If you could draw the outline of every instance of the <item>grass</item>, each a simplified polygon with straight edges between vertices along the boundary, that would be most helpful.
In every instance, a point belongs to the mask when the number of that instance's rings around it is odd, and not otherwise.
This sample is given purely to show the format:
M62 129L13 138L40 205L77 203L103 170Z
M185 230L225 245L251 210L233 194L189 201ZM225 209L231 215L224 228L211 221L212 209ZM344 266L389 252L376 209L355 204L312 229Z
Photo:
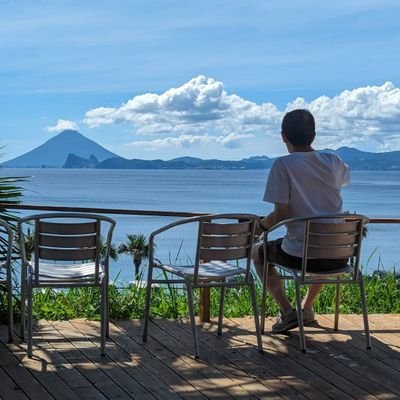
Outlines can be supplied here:
M42 318L50 320L65 320L75 318L100 319L100 300L98 288L79 288L56 290L48 288L34 291L34 312L37 318ZM400 277L394 271L385 273L375 273L371 276L366 276L365 281L368 309L369 313L400 313ZM134 319L143 317L145 298L145 289L134 285L122 288L111 285L109 290L110 304L110 317L116 319ZM175 318L189 315L185 290L172 287L153 288L151 311L152 315L156 317ZM240 287L227 290L225 304L225 317L241 317L252 314L252 306L248 289ZM342 285L340 313L361 313L360 296L358 285ZM315 304L315 312L320 313L333 313L335 303L335 285L329 285L322 292ZM219 296L219 290L211 289L211 313L214 317L218 314ZM268 296L266 309L268 315L275 315L279 309L272 299ZM5 293L0 292L0 312L3 319L6 314ZM289 297L294 298L293 282L288 282L288 289ZM17 320L19 306L18 301L15 301L15 312ZM260 303L261 288L258 283L257 290ZM195 301L198 306L198 291L195 291Z

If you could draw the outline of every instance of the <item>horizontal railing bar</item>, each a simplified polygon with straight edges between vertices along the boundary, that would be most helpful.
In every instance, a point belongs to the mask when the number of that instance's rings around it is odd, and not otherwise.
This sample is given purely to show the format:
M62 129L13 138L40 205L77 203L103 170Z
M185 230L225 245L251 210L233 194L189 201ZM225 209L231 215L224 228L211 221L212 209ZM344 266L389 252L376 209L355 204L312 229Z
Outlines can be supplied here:
M172 211L146 210L124 209L103 208L87 207L63 206L35 205L18 203L20 204L14 204L0 203L0 209L5 209L45 211L66 212L80 212L104 214L127 215L159 216L174 217L192 217L210 214L205 212L194 212ZM400 218L370 218L370 223L396 224L400 222Z
M178 217L193 217L203 215L207 215L210 213L200 212L165 211L151 210L116 209L110 208L80 207L70 206L55 206L39 205L17 204L12 204L0 203L0 209L5 209L9 210L13 209L20 210L48 211L63 212L73 212L92 213L103 214L136 215L155 216Z

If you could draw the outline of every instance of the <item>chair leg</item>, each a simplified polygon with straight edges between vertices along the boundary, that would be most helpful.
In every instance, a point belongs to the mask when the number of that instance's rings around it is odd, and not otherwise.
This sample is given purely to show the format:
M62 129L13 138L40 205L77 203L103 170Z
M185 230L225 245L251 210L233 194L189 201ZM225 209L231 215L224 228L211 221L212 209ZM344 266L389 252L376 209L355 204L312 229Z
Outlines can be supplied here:
M340 298L340 285L338 282L336 285L335 308L335 313L334 326L334 330L337 331L338 331L339 320L339 316Z
M106 281L103 281L100 288L101 294L101 319L100 336L101 334L100 346L101 356L105 356L106 337L106 333L107 329L106 326L107 322L107 318L106 301L107 301L106 290L107 286L106 285Z
M199 349L198 338L195 321L193 298L192 288L190 284L186 284L188 298L190 319L192 334L194 343L195 357L197 360L200 356L199 355Z
M219 310L218 329L217 334L218 332L218 336L221 336L222 334L222 328L224 312L224 302L226 290L226 287L222 285L221 290L220 305Z
M13 318L13 304L12 287L12 283L11 272L10 268L8 268L7 273L7 292L8 314L8 342L11 343L13 342L13 325L14 327Z
M306 347L304 330L303 315L301 303L301 299L300 286L297 274L295 274L294 277L295 288L296 298L296 304L298 320L299 331L300 341L300 349L302 352L306 352Z
M33 339L33 331L32 327L33 321L33 309L32 305L33 301L32 296L33 298L33 291L32 287L31 282L28 281L27 286L27 354L30 359L32 357Z
M263 347L261 335L260 325L258 311L257 300L255 286L253 278L251 278L251 282L250 287L252 300L253 310L255 325L257 340L258 350L263 353Z
M109 279L108 276L106 281L105 288L105 333L106 338L110 338L109 328L110 314L109 295Z
M146 292L145 308L144 313L144 324L142 340L145 342L147 341L148 329L149 320L150 312L151 291L152 289L152 281L151 277L149 276L147 281ZM149 274L150 275L150 271Z
M366 337L367 349L370 350L372 346L371 341L369 329L368 314L366 302L365 290L364 285L363 278L361 274L361 271L359 271L358 274L359 283L360 287L361 301L363 316L364 324L364 328Z
M20 317L20 338L23 340L25 336L26 322L26 280L21 279L21 296ZM23 267L24 266L20 267L23 268Z
M263 271L262 282L262 289L261 310L261 333L264 334L265 330L265 326L266 306L267 286L267 269L264 265Z

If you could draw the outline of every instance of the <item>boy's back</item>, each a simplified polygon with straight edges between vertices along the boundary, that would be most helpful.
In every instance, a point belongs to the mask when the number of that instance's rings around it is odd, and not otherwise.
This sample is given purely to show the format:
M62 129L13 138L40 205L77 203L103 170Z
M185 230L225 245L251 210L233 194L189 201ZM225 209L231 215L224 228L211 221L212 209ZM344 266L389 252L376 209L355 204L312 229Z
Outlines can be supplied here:
M304 217L338 213L342 212L342 198L340 192L342 186L348 184L350 179L349 169L338 156L329 152L310 151L306 152L294 152L275 161L270 172L264 196L264 201L275 203L285 204L289 206L289 213L288 218ZM301 257L302 240L304 229L302 225L296 226L291 225L282 243L282 249L289 254Z

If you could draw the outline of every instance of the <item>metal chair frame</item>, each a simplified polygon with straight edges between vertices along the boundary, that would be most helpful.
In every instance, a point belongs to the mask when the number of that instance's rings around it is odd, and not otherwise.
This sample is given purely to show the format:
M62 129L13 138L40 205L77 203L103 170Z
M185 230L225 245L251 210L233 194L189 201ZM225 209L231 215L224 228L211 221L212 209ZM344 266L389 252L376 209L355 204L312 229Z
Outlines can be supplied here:
M11 228L7 222L0 220L0 226L1 232L0 239L5 250L5 253L3 253L0 262L0 269L5 270L5 279L0 279L0 285L4 286L6 290L7 294L8 324L8 340L10 343L13 342L13 304L12 269L11 262L13 242L13 233Z
M371 345L365 291L363 277L360 268L360 254L365 225L369 222L368 218L362 215L352 214L337 214L306 218L295 218L282 221L276 224L266 231L264 237L264 253L263 286L261 312L261 332L264 333L265 327L266 284L269 264L267 250L268 235L280 227L295 223L304 223L305 227L304 234L302 264L302 269L292 268L287 265L275 265L289 275L281 275L281 279L293 279L295 286L296 302L300 339L300 349L305 353L306 347L300 289L300 285L325 284L336 284L336 292L334 330L337 331L339 322L340 290L340 284L358 284L360 289L366 344L367 349L371 349ZM308 270L307 265L310 258L336 259L343 258L349 258L349 263L343 268L317 272Z
M108 217L94 214L76 213L48 213L29 216L21 219L18 224L22 262L21 273L21 325L20 335L23 339L25 334L26 313L27 315L27 355L32 358L32 317L33 289L45 287L61 288L82 287L99 287L101 302L101 355L105 354L106 337L109 337L109 302L108 295L109 273L109 259L112 235L115 225L115 221ZM24 228L27 224L33 224L34 230L35 246L33 260L29 261L26 254L24 242L25 235ZM105 253L102 257L100 253L100 243L102 230L106 231Z
M193 299L193 289L199 288L220 287L221 291L218 324L218 335L222 335L223 312L226 287L249 286L251 293L257 338L258 350L262 353L262 342L259 324L259 320L254 279L250 269L251 263L251 250L253 245L255 228L258 217L251 214L216 214L182 219L169 224L151 233L149 237L149 261L143 335L143 342L147 341L152 284L182 284L186 286L188 299L191 328L194 344L195 358L199 358L199 349L198 336L196 328ZM154 258L155 239L158 235L178 226L192 223L198 223L197 243L195 261L192 265L183 267L174 265L163 264ZM160 269L176 277L172 279L153 279L153 269ZM246 267L235 266L227 261L245 259ZM241 277L243 280L232 280L236 277Z

